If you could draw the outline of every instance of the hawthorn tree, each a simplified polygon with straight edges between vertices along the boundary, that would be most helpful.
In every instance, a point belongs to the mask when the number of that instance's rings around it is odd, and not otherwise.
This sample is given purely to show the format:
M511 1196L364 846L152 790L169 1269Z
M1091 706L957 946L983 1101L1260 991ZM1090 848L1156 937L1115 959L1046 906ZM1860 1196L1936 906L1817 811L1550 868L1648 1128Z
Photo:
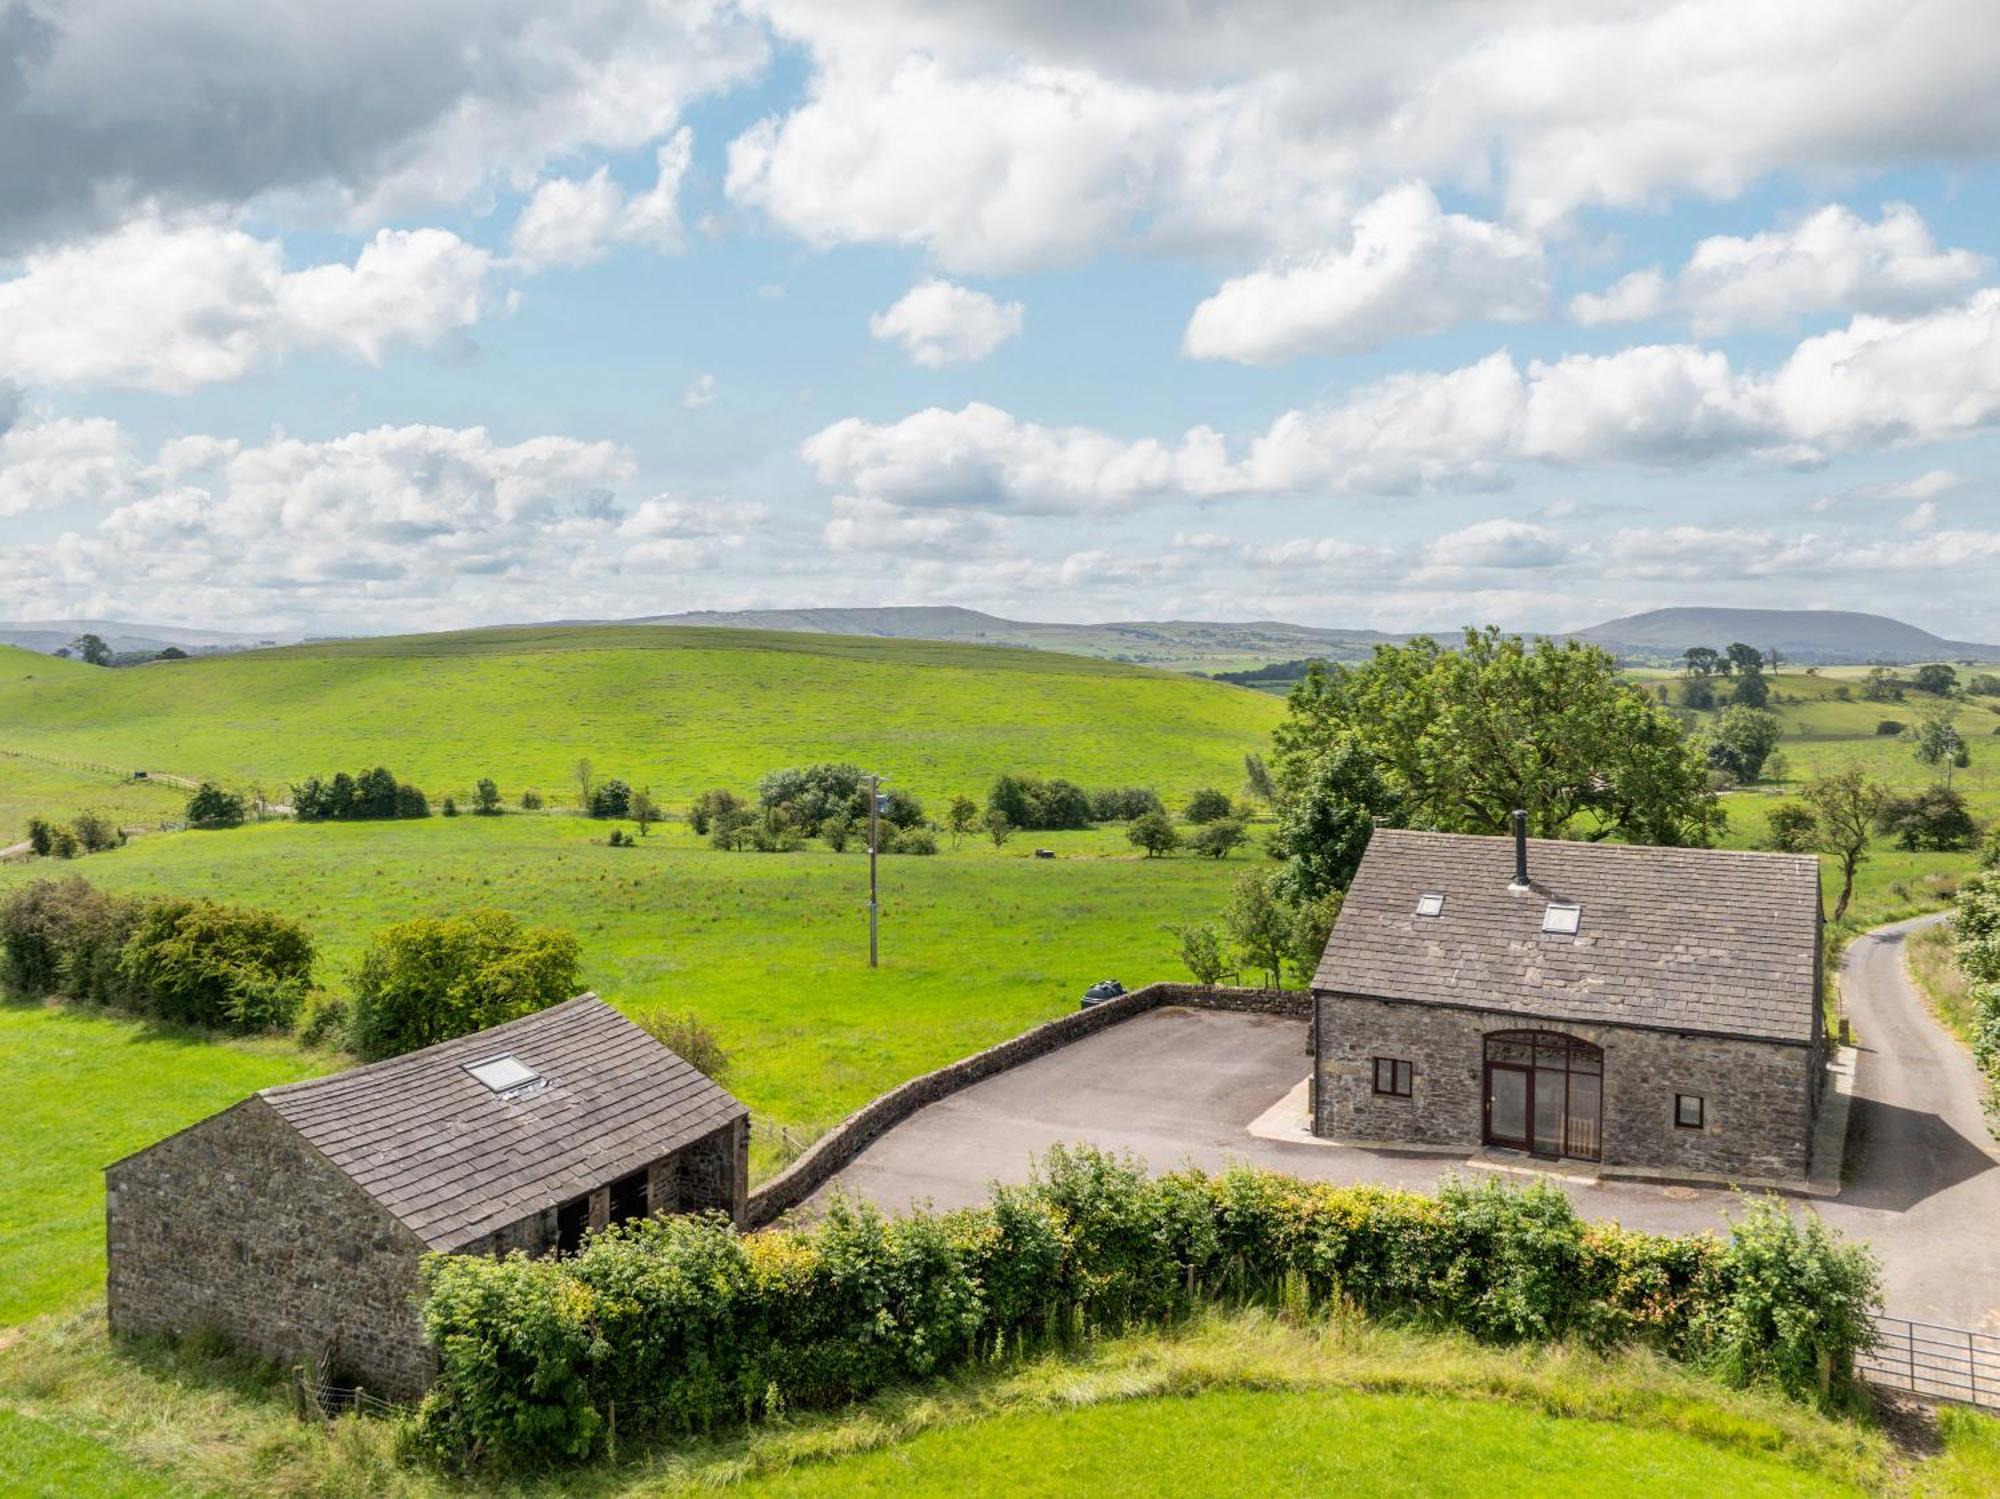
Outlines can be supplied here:
M1840 859L1843 884L1831 919L1838 923L1851 901L1856 871L1867 860L1870 838L1876 821L1889 797L1888 787L1868 779L1858 766L1814 778L1801 793L1817 819L1820 849Z

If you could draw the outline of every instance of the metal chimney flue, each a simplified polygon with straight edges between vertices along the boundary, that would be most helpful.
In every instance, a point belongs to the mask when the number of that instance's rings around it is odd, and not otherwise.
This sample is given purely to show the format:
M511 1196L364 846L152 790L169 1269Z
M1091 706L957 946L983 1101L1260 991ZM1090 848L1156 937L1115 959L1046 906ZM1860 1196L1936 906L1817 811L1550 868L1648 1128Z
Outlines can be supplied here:
M1511 815L1515 850L1515 873L1509 888L1517 892L1530 890L1527 851L1527 812L1517 808Z

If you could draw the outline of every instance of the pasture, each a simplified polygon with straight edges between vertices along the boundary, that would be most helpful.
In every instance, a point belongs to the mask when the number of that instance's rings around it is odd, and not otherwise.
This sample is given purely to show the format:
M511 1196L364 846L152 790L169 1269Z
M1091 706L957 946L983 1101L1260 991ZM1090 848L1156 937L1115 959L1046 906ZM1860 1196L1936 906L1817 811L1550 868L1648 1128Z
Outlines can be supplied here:
M467 797L478 777L494 777L510 804L527 788L572 805L579 758L673 806L713 785L748 790L765 770L823 760L852 760L929 802L983 789L1009 769L1062 776L1084 785L1149 784L1171 799L1208 783L1236 790L1245 752L1263 748L1283 705L1262 693L1160 671L1028 649L654 626L519 628L314 644L108 671L0 647L0 749L162 770L267 792L274 801L304 776L385 764L432 795ZM12 768L0 761L0 797Z

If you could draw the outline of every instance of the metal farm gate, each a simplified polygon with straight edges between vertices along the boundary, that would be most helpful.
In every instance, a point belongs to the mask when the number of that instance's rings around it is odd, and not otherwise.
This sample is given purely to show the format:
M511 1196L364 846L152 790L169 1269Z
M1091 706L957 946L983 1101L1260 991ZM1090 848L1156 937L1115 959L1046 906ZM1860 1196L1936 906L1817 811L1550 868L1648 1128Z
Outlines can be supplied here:
M2000 1335L1879 1315L1875 1320L1881 1338L1877 1347L1856 1359L1856 1372L1861 1378L1876 1386L2000 1411Z

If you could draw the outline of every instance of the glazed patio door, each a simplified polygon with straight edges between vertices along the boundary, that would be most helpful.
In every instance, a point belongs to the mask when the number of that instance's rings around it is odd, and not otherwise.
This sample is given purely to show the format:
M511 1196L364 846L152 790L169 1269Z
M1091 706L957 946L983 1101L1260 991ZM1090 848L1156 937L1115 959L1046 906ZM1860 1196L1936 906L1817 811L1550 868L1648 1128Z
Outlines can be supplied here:
M1487 1143L1525 1150L1530 1148L1529 1123L1533 1090L1532 1068L1490 1061L1485 1068L1485 1135Z

